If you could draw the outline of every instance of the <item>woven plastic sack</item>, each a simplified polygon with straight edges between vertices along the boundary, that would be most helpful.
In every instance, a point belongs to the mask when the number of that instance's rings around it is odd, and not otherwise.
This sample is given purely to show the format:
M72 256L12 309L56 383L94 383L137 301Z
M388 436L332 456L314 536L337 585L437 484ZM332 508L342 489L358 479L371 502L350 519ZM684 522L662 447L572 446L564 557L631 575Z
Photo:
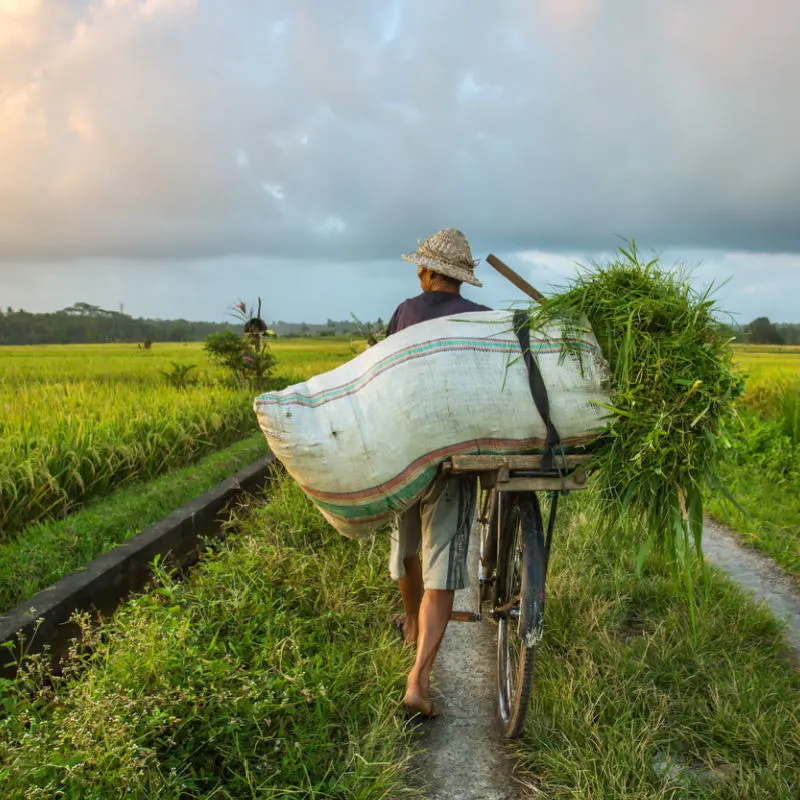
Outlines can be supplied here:
M335 529L347 537L363 537L382 527L421 496L444 460L456 454L487 455L540 453L547 432L531 396L529 378L512 322L512 314L506 311L464 313L414 325L385 339L338 368L282 390L257 396L253 406L270 448ZM566 452L590 443L607 424L607 412L596 404L609 402L608 369L595 338L587 332L565 349L560 327L531 332L531 351L540 367L549 396L551 417Z

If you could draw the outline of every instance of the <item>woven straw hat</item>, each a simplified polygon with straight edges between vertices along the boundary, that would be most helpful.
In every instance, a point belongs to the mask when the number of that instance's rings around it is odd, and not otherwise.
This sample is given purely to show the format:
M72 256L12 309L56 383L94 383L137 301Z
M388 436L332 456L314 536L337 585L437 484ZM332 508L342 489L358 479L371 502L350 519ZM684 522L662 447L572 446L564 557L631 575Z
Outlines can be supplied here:
M416 252L402 255L403 259L441 274L475 286L481 287L482 283L475 277L474 270L479 261L473 260L470 247L466 238L462 232L456 229L448 228L439 231L423 241L418 241L418 248Z

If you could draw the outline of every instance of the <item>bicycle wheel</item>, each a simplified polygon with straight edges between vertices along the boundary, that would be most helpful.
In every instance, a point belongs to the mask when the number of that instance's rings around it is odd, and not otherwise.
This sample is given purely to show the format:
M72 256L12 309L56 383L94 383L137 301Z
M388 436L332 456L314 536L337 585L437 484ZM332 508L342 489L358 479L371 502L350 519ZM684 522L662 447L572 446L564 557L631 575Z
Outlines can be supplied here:
M534 674L535 648L541 638L544 607L544 583L545 577L544 538L540 508L535 493L518 497L508 497L503 517L496 583L498 587L496 607L502 609L498 622L498 710L505 738L517 738L522 730L528 709Z

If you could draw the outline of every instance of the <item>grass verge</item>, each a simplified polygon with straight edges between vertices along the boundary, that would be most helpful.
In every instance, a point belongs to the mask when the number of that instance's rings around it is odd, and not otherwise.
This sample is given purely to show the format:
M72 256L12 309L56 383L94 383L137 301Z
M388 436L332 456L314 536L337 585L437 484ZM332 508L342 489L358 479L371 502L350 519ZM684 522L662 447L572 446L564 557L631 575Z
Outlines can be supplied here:
M258 433L223 450L207 456L191 466L173 471L157 479L118 490L111 497L92 503L83 511L59 521L33 525L0 544L0 613L11 608L62 577L84 566L96 557L138 534L145 527L157 521L269 452L263 435Z
M755 414L742 412L743 427L732 435L732 451L722 470L723 481L737 502L739 507L721 498L712 498L708 504L708 511L717 519L734 529L745 544L770 556L785 569L800 579L800 445L787 434L785 418L763 418Z
M688 609L667 571L648 560L639 583L634 581L634 559L628 542L597 538L586 499L569 498L570 518L556 538L551 564L545 637L539 651L533 705L519 750L523 763L539 780L548 798L616 798L639 799L717 798L749 800L800 797L800 678L783 655L781 629L765 609L756 608L725 578L713 574L707 595L698 605L696 643L692 642Z
M347 541L332 531L292 482L284 480L271 490L267 504L239 512L235 531L218 552L206 555L185 583L175 583L162 572L159 589L128 604L93 637L92 655L76 655L62 678L49 688L33 663L26 681L0 684L0 699L8 715L0 721L0 797L149 798L347 798L351 800L409 796L402 787L407 735L398 711L410 658L387 623L395 593L384 571L389 551L386 541Z
M715 518L734 529L745 544L768 555L793 575L796 579L800 580L800 483L793 481L777 480L772 476L756 469L746 469L733 465L723 472L730 490L740 506L741 511L730 504L712 500L709 504L709 511Z

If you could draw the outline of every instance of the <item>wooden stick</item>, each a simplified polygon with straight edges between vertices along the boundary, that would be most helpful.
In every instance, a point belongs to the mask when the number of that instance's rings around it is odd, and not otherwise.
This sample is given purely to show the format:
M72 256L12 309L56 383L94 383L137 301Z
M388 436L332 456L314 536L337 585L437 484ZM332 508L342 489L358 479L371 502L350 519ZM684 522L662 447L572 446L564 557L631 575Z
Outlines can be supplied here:
M538 302L543 302L546 298L519 275L493 254L489 254L485 260L513 284L530 297Z

